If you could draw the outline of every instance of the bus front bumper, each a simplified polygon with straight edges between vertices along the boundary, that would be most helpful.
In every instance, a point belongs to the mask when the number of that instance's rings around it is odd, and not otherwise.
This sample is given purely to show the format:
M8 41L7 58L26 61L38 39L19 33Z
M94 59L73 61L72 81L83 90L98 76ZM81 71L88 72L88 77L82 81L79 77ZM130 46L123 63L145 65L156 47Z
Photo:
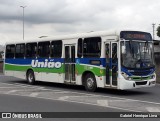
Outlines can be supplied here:
M156 85L156 76L154 79L146 80L137 81L131 80L126 80L123 78L119 78L118 83L118 89L122 90L131 89L145 87L151 87Z

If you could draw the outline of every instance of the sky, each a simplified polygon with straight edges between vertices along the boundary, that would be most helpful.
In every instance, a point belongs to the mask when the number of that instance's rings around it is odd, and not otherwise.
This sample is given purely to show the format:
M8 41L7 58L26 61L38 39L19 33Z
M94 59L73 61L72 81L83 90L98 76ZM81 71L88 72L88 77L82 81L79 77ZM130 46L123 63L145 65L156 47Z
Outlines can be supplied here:
M121 29L136 30L140 30L148 32L153 33L153 29L152 24L155 23L155 35L156 33L156 29L160 23L160 17L159 13L160 9L160 0L0 0L0 45L4 45L8 41L23 40L23 10L21 6L26 6L24 10L24 36L25 40L33 38L37 38L41 36L51 36L67 34L76 33L81 33L93 31L101 31L105 30L107 31ZM160 38L156 37L155 38L160 40Z

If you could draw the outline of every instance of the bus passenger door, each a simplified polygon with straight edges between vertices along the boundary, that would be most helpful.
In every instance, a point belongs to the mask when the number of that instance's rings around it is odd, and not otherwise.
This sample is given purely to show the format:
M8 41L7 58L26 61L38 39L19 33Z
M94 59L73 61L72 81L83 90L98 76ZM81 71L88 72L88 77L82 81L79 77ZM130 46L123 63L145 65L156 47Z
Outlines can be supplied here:
M65 82L70 83L75 83L76 80L75 75L75 45L65 45Z
M106 48L105 46L106 50L105 48L106 53L105 51L106 57L106 86L115 87L117 86L117 79L118 75L117 77L118 73L117 75L118 69L118 59L117 55L118 45L116 42L108 42L110 43L106 43Z

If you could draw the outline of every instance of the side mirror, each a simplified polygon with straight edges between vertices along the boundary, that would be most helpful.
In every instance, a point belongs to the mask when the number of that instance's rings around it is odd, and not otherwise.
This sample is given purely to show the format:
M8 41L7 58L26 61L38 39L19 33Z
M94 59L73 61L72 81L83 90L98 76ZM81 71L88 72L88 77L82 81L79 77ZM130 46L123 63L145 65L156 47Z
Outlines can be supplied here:
M126 54L126 46L123 45L122 48L122 54Z

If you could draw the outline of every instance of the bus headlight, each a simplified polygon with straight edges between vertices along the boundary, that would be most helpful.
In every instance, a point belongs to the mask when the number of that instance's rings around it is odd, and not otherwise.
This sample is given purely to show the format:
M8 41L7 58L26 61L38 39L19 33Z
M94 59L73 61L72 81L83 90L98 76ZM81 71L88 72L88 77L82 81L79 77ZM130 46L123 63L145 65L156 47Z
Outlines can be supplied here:
M151 79L154 79L156 77L155 72L151 77Z
M131 80L131 79L126 73L122 72L122 76L127 80Z

